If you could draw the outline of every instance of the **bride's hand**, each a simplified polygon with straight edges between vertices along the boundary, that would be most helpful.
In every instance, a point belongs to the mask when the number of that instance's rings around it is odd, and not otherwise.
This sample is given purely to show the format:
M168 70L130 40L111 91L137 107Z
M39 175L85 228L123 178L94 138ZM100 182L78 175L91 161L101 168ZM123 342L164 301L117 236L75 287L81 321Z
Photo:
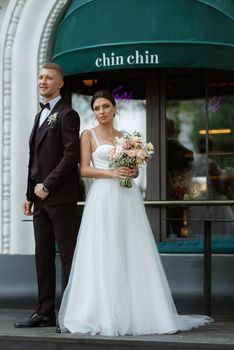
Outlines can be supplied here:
M138 167L133 167L135 168L128 169L130 170L129 177L135 178L139 175L139 171Z
M133 177L133 171L135 175L135 170L133 169L131 169L127 167L121 167L119 168L113 169L111 174L112 174L113 177L120 178Z

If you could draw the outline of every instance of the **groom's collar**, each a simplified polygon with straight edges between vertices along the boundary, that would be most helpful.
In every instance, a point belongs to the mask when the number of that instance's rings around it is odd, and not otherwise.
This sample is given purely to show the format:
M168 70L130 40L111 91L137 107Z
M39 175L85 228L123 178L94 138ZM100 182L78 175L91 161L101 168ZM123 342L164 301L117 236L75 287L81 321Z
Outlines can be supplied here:
M52 111L54 107L61 98L60 94L59 96L58 96L53 99L49 101L48 102L50 106L50 110Z

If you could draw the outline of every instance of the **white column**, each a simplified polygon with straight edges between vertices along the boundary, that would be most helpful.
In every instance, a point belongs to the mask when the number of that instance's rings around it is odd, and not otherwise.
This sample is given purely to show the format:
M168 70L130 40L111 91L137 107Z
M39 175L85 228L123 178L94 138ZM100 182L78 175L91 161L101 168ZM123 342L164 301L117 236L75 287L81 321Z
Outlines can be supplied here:
M1 119L3 140L0 150L2 155L1 172L1 180L3 187L1 198L2 231L0 237L2 253L25 254L30 254L34 252L34 240L32 223L21 221L26 218L22 213L22 204L25 197L27 176L28 154L28 141L35 115L38 110L38 101L37 78L39 66L49 60L51 49L48 45L50 41L50 37L54 35L56 21L68 0L42 0L38 1L26 0L11 0L4 21L4 36L5 40L0 52L3 59L1 65L3 80L3 86L1 99L3 114Z

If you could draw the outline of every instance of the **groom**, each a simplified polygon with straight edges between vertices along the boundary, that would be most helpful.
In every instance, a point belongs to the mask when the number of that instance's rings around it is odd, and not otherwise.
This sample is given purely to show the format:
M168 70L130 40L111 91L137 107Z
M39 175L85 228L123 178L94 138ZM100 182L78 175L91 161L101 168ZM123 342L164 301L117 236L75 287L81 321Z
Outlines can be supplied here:
M38 83L40 94L44 99L45 105L41 105L42 110L36 116L29 142L30 152L27 191L26 199L23 205L23 213L28 216L33 215L35 242L35 253L38 289L38 303L35 311L27 320L15 324L15 328L56 326L55 311L55 263L56 243L60 254L65 285L68 280L78 231L77 204L79 197L79 176L78 172L79 152L79 132L80 122L78 114L64 102L60 95L60 90L64 84L63 79L63 71L61 67L53 63L43 64L39 74Z

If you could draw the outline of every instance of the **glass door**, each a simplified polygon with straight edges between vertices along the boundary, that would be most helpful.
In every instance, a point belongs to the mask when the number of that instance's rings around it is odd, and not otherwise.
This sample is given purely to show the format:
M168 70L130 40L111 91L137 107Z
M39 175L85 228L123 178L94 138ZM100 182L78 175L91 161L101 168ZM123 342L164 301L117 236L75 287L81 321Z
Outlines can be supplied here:
M234 85L232 77L227 76L223 73L202 73L198 74L183 72L181 73L165 74L165 112L162 117L165 128L165 166L162 170L166 174L164 184L162 180L162 198L168 201L199 200L224 200L233 199L233 191L234 179L233 163L234 141L233 137L234 125L233 111L234 101L233 97ZM175 239L179 238L188 239L203 238L203 219L212 219L212 238L228 237L234 235L234 214L232 206L194 206L169 206L164 208L162 212L162 231L164 239ZM164 157L163 151L160 156Z

